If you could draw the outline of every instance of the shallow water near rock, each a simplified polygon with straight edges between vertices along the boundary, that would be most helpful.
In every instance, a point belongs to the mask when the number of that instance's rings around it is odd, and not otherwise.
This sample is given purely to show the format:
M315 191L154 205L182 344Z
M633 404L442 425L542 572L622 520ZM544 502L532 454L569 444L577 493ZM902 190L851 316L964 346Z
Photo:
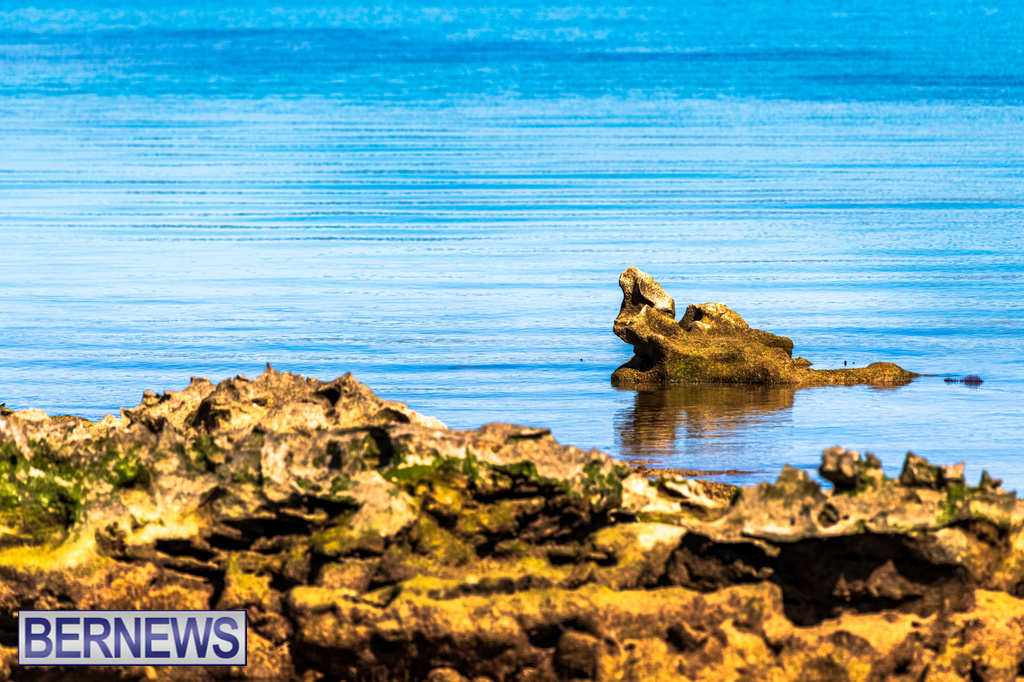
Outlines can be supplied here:
M528 2L488 11L457 3L442 11L416 3L374 11L290 9L210 3L122 11L50 2L29 10L0 7L0 403L95 418L137 403L143 389L184 388L190 376L256 376L265 364L326 379L349 371L377 392L461 429L496 420L550 427L558 441L679 468L750 471L722 479L742 483L774 479L783 463L812 470L827 445L874 451L892 476L909 449L939 464L966 460L968 481L987 468L1010 488L1024 488L1020 433L1024 420L1024 235L1024 87L1017 74L1024 22L1020 8L933 3L926 10L853 2L840 13L808 2L776 9L756 3L713 3L680 13L672 3L563 10ZM699 388L627 391L612 388L608 376L632 354L610 329L619 305L618 274L630 264L654 275L684 310L687 303L724 302L755 327L793 338L795 351L821 369L888 361L926 375L901 388L825 387L794 391ZM942 380L974 373L986 380L977 389Z

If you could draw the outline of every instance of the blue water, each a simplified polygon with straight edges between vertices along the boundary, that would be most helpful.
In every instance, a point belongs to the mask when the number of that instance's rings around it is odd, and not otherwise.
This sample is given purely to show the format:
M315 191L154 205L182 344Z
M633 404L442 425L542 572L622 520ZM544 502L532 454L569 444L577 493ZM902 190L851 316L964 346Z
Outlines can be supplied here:
M560 441L675 467L751 471L725 479L743 483L772 479L784 462L810 469L831 444L874 451L895 474L907 449L945 464L965 459L970 478L986 467L1012 487L1024 488L1024 4L997 2L721 2L573 5L522 3L484 9L465 3L325 7L212 1L168 4L130 3L115 11L90 2L36 4L31 10L0 0L0 403L95 418L138 403L143 390L181 389L191 376L256 376L265 364L326 379L348 371L380 393L463 429L496 420L550 426ZM822 368L889 360L930 376L898 389L832 387L792 391L688 388L657 392L617 391L608 377L632 352L610 330L619 305L618 273L632 264L656 276L678 303L722 301L753 325L792 337L798 353ZM977 390L941 381L970 372L986 379Z

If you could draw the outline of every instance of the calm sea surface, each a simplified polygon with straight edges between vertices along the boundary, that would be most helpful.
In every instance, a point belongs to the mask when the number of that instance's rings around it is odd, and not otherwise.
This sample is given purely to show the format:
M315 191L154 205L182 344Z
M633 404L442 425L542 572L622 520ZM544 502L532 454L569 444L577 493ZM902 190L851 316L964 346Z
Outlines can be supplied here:
M565 5L518 2L483 8L469 2L327 7L254 2L126 3L116 12L95 3L44 1L30 9L0 0L0 403L95 418L138 403L143 390L181 389L192 376L258 375L268 360L277 368L329 379L348 371L379 393L463 429L495 420L549 426L560 441L678 467L751 471L726 479L745 483L773 479L784 462L811 469L827 445L874 451L894 475L908 449L943 464L966 459L970 479L985 469L1024 489L1024 4L1011 2L713 2ZM610 330L620 302L617 275L631 264L655 275L678 304L721 300L754 326L788 336L818 369L889 360L928 376L901 388L615 390L608 375L632 353ZM942 382L971 372L986 380L978 389Z

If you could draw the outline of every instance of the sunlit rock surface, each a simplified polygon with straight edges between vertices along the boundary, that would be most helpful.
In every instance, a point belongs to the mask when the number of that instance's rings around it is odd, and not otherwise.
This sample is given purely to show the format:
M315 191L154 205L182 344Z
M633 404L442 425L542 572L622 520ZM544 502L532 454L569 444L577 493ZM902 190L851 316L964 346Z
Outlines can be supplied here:
M789 338L749 327L737 313L721 303L690 304L678 323L675 319L675 302L652 277L634 267L629 267L620 275L619 284L623 292L623 301L613 326L614 333L634 348L634 356L611 375L614 384L658 383L747 384L769 386L808 386L840 384L902 385L918 376L891 363L875 362L863 368L824 370L810 369L811 362L803 358L792 358L793 342Z
M21 679L65 679L75 670L16 669L16 614L19 609L247 609L249 621L249 665L244 668L117 668L95 671L94 679L557 680L866 679L1012 679L1024 667L1024 506L986 474L975 487L964 481L962 466L938 467L910 454L898 479L888 479L876 458L836 448L824 451L820 475L834 486L825 491L802 471L784 468L777 482L744 489L679 477L639 475L600 452L558 445L546 430L496 424L459 432L376 395L349 375L328 383L268 370L256 379L234 378L216 386L197 378L184 391L145 395L142 405L94 424L74 419L54 420L34 409L0 417L0 674Z

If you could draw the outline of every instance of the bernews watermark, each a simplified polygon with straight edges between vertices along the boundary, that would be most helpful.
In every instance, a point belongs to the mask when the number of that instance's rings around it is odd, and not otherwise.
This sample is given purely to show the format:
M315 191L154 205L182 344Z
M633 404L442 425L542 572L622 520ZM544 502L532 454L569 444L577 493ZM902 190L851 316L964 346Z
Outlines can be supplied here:
M199 666L222 665L244 666L247 662L246 611L31 611L21 610L18 619L18 652L20 665L66 666L71 665L110 666L143 665L182 665Z

